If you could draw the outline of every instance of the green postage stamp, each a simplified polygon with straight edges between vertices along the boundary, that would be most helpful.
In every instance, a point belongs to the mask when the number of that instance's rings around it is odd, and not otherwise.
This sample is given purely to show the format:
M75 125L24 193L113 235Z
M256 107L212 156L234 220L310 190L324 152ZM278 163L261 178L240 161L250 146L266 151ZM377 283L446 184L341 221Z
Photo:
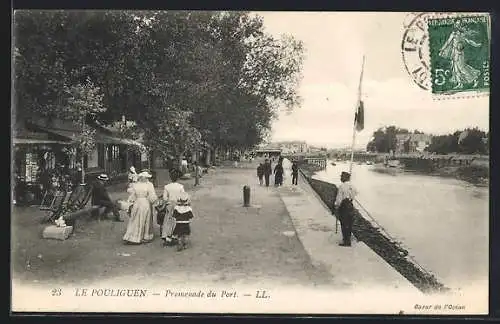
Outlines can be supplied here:
M433 94L452 95L461 92L489 92L490 84L490 28L488 15L479 15L475 16L437 17L428 17L427 26L430 61L431 90Z

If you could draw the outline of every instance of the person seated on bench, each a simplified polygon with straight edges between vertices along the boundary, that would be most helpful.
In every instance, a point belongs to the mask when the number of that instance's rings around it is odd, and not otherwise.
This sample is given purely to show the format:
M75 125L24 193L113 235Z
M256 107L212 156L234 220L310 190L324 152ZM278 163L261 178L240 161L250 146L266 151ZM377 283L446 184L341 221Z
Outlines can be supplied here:
M104 214L107 215L112 210L114 217L114 221L123 222L120 218L119 209L117 205L112 201L106 188L106 183L110 178L105 174L100 174L97 178L93 185L92 196L92 205L94 206L105 207Z

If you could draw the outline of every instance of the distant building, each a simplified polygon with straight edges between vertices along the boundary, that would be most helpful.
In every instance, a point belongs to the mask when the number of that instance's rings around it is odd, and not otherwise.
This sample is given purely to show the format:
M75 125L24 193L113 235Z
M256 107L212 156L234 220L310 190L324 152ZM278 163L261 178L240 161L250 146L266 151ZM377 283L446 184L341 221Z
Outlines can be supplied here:
M281 149L282 153L285 154L303 153L307 153L309 150L308 144L304 141L283 141L281 142L277 142L273 143L273 146L275 146Z
M396 148L396 153L412 153L423 152L425 148L431 144L432 136L427 134L397 134L396 137L397 141Z

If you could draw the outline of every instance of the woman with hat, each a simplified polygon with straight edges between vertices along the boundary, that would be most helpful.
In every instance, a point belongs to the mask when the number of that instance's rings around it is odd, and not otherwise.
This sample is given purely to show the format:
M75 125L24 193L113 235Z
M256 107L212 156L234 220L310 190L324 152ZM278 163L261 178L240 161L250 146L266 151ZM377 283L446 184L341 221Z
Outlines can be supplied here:
M137 182L137 174L134 166L131 166L129 170L128 177L129 184Z
M341 184L339 185L337 194L334 205L337 212L338 217L340 221L343 239L343 242L338 245L342 246L351 246L351 238L352 228L354 216L354 211L353 200L357 194L357 192L350 182L351 173L345 172L341 172Z
M178 198L185 192L184 186L177 182L180 175L179 171L175 169L171 169L170 174L171 183L164 186L163 199L167 204L167 212L162 225L161 235L165 246L169 246L173 244L175 240L173 240L172 235L175 225L175 220L172 216L173 210L177 203Z
M126 243L133 244L147 243L153 240L153 229L152 204L158 199L153 185L148 179L152 177L149 172L142 172L138 174L138 182L131 185L131 195L130 199L133 203L130 215L130 219L128 223L126 232L123 239Z

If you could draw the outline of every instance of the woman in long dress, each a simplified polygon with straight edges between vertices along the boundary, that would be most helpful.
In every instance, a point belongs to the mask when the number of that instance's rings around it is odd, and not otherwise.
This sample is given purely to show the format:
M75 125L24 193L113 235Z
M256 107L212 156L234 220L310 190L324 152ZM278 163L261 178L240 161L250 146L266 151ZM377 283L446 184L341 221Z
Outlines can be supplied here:
M469 46L477 47L482 45L471 38L478 33L476 31L467 29L463 24L456 23L447 40L439 51L439 55L442 57L450 60L451 74L450 81L456 85L455 89L461 88L465 84L474 83L474 86L477 85L478 79L480 75L480 71L466 63L464 50L468 44Z
M291 176L291 168L292 164L288 158L284 158L282 163L283 169L283 183L287 184L289 180L289 179L293 178Z
M174 168L170 173L170 177L172 182L164 186L163 200L167 202L167 210L162 227L161 233L162 232L161 236L165 246L170 246L174 243L173 236L173 231L175 227L175 220L173 217L173 210L177 203L178 198L181 197L185 190L183 185L177 182L180 175L178 173Z
M152 204L157 200L157 196L153 184L147 180L152 176L147 172L142 172L138 174L138 182L131 185L131 195L129 200L134 202L133 203L126 232L123 239L126 243L133 244L147 243L153 240L153 223Z

